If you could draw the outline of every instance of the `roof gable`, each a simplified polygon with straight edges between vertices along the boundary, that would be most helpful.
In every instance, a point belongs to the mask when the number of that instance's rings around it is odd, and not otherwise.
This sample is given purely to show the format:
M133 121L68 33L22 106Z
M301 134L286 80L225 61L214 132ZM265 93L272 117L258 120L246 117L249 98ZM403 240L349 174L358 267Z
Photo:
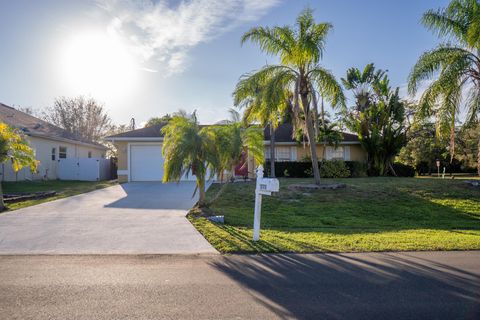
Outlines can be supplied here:
M90 141L76 137L75 135L63 129L38 118L9 106L0 103L0 121L5 123L22 131L27 135L42 136L46 138L68 140L93 145L97 147L105 148L103 145Z

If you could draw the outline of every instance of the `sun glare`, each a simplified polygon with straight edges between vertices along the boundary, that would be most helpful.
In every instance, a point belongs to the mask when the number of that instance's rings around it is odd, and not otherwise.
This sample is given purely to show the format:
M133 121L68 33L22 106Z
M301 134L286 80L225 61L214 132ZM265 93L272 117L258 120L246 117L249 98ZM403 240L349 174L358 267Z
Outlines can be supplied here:
M71 90L83 94L89 94L102 97L122 95L131 90L135 83L135 78L137 69L133 58L129 53L128 49L120 40L106 34L98 33L87 33L72 36L62 49L61 64L61 68L62 78Z

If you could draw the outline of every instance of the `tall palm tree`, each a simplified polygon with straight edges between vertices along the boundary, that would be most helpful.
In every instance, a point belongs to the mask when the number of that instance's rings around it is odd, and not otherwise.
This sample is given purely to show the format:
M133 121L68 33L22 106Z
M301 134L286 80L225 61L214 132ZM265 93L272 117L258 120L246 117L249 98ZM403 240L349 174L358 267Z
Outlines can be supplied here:
M455 125L462 107L466 108L467 114L466 124L471 123L479 118L480 108L480 3L476 0L453 0L447 7L436 10L429 10L423 15L422 22L426 27L448 42L422 54L413 68L409 78L408 89L411 94L415 94L421 81L433 80L421 97L419 104L420 115L427 117L434 115L437 123L437 133L441 135L450 134L450 153L452 162L455 152ZM480 139L478 145L478 172L480 176Z
M179 181L185 175L193 174L196 178L196 184L199 195L198 207L202 207L206 206L206 202L205 187L207 178L212 178L219 164L213 136L207 127L200 127L195 112L190 115L182 111L173 116L171 120L161 129L164 135L164 139L162 151L164 158L164 169L163 182ZM206 177L209 171L211 176Z
M15 173L24 167L28 167L32 172L36 171L39 162L36 160L34 152L29 146L27 142L21 134L14 129L8 126L7 124L0 122L0 164L9 161L10 162ZM0 181L0 211L5 209L2 186Z
M244 77L254 84L259 83L265 83L266 96L280 92L279 88L293 92L293 109L295 126L304 128L309 142L313 171L316 184L320 184L320 175L316 150L316 135L315 128L318 118L318 107L316 101L315 88L331 103L332 107L343 106L345 99L342 89L331 72L324 68L319 63L324 53L326 36L333 26L328 23L316 23L311 9L305 9L297 18L295 26L255 27L244 34L241 40L242 44L248 41L256 43L264 53L280 57L280 65L268 65L255 72Z
M250 74L242 76L240 80L237 84L233 94L235 106L241 109L245 109L244 114L244 122L249 123L258 123L263 127L269 126L270 136L270 177L275 177L275 132L283 117L291 105L291 93L279 87L280 90L274 94L271 92L266 92L266 83L254 83L250 78Z

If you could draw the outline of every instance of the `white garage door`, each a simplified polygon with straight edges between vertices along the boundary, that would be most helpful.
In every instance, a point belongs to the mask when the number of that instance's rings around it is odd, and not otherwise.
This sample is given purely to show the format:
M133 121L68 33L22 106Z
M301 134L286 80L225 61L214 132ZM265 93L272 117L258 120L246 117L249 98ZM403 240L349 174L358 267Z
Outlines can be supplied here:
M131 181L161 181L163 176L163 165L164 161L162 155L162 144L157 144L153 145L130 145L130 155Z

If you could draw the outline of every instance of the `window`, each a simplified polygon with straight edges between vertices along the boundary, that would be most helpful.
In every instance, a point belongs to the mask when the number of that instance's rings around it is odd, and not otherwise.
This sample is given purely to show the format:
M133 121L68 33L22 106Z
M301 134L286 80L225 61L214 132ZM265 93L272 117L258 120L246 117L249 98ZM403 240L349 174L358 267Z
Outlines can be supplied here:
M67 147L61 146L59 148L59 159L66 159L67 157Z
M291 159L290 147L276 147L276 160L279 161L290 161Z
M343 147L338 147L335 149L334 147L330 146L328 146L327 149L327 160L344 160L344 151Z
M92 152L90 151L88 151L88 158L91 158L92 156Z
M55 147L51 149L51 160L54 161L56 160L56 149Z

